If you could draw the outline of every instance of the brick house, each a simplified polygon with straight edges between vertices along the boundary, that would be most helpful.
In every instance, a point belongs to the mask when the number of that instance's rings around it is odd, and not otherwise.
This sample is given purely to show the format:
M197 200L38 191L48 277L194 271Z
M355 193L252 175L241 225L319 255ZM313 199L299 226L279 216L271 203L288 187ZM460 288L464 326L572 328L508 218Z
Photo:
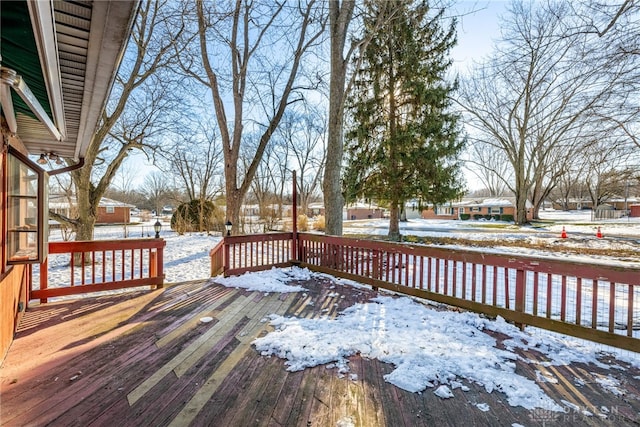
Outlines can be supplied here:
M488 216L494 217L498 216L509 215L515 218L515 200L512 198L489 198L485 199L464 199L459 202L452 202L446 205L440 206L430 206L422 211L422 219L435 219L452 220L461 219L462 215L468 214L470 219L477 219L481 216L486 218ZM533 219L533 211L531 203L527 200L527 220Z
M97 217L96 224L126 224L130 223L131 211L135 206L130 204L103 197L98 206ZM64 216L69 217L74 216L72 211L76 204L75 196L69 197L62 195L51 195L49 198L49 209Z

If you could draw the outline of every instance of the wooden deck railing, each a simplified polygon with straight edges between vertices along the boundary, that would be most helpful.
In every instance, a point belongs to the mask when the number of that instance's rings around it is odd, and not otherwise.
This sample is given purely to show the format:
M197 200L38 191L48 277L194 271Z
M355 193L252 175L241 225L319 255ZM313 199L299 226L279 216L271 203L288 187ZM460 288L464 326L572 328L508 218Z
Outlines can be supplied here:
M39 299L43 302L47 302L47 298L149 285L162 288L164 279L163 264L163 252L166 242L162 239L128 239L122 240L73 241L67 242L49 242L49 256L39 267L39 289L30 288L31 299ZM53 287L49 286L49 277L52 273L57 275L56 282L63 282ZM55 260L50 255L58 255Z
M224 237L224 272L225 276L239 274L249 271L254 271L290 265L292 252L292 233L268 233L270 234L252 235L230 236Z
M500 316L521 325L530 325L635 351L640 350L640 269L538 257L492 254L476 251L447 249L301 233L297 235L295 259L291 259L292 233L282 233L271 235L237 236L224 238L225 267L223 272L228 275L297 263L313 270L359 281L378 287L451 305L493 316Z
M211 277L214 277L224 272L224 240L220 240L210 251L209 254L211 261Z

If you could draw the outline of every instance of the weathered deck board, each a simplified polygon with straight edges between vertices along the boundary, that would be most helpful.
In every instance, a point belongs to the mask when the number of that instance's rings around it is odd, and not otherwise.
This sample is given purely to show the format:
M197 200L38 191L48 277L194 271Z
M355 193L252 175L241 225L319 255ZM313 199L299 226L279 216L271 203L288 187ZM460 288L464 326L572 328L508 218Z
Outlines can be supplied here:
M357 426L511 426L514 422L529 426L556 425L632 425L640 420L640 372L636 369L623 370L577 364L551 367L517 361L517 373L535 380L536 375L547 375L555 381L538 383L554 400L570 402L582 410L600 411L605 406L611 413L607 421L576 411L562 414L511 407L500 392L487 393L479 384L469 384L470 391L454 390L455 399L441 400L430 388L421 393L409 393L385 382L384 375L392 370L392 366L355 355L349 359L350 372L342 377L334 370L321 366L297 372L288 372L282 359L261 357L251 346L253 339L271 329L262 319L271 313L310 318L337 316L340 311L357 302L364 302L375 295L373 291L343 286L326 277L303 283L307 292L292 294L253 293L203 282L177 285L151 292L135 293L42 305L29 310L0 373L0 426L78 425L109 426L335 426L341 423ZM615 376L622 396L606 390L597 381ZM543 361L541 356L533 351L519 353L524 358ZM484 413L476 406L479 402L489 404L490 410ZM200 317L211 316L211 323L201 323Z

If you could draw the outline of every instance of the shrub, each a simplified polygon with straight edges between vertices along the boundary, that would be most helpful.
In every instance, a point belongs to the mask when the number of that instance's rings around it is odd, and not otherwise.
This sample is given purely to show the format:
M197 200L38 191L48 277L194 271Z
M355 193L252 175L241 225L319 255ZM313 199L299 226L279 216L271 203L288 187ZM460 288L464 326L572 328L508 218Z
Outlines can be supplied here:
M474 214L473 217L476 220L484 219L484 215L480 214Z
M325 229L325 217L322 215L320 215L316 217L314 223L314 228L319 231L324 231Z
M487 214L483 216L485 218L483 219L490 220L492 219L492 215L488 214Z
M300 214L299 216L298 214L297 226L299 231L308 231L309 227L308 221L308 217L304 214Z
M492 218L497 221L500 221L501 219L501 215L497 214L495 216L494 214Z
M501 220L507 222L514 222L514 218L513 215L509 214L505 214L501 215Z
M212 201L202 201L196 199L178 206L171 218L171 229L183 235L185 232L204 231L215 231L224 232L224 216L222 210L216 208Z
M470 214L460 214L460 219L463 220L469 220L471 216Z

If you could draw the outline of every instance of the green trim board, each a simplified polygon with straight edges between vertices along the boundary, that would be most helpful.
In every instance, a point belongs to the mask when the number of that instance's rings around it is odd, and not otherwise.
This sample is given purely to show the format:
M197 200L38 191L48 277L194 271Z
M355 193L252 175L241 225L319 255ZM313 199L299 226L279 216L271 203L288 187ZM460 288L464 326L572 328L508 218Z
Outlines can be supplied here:
M51 108L39 56L27 3L25 0L0 1L0 30L1 34L0 45L0 53L2 57L2 66L16 71L22 78L41 105L49 117L53 120ZM16 114L21 113L33 118L38 119L31 110L18 95L12 94L12 98Z

